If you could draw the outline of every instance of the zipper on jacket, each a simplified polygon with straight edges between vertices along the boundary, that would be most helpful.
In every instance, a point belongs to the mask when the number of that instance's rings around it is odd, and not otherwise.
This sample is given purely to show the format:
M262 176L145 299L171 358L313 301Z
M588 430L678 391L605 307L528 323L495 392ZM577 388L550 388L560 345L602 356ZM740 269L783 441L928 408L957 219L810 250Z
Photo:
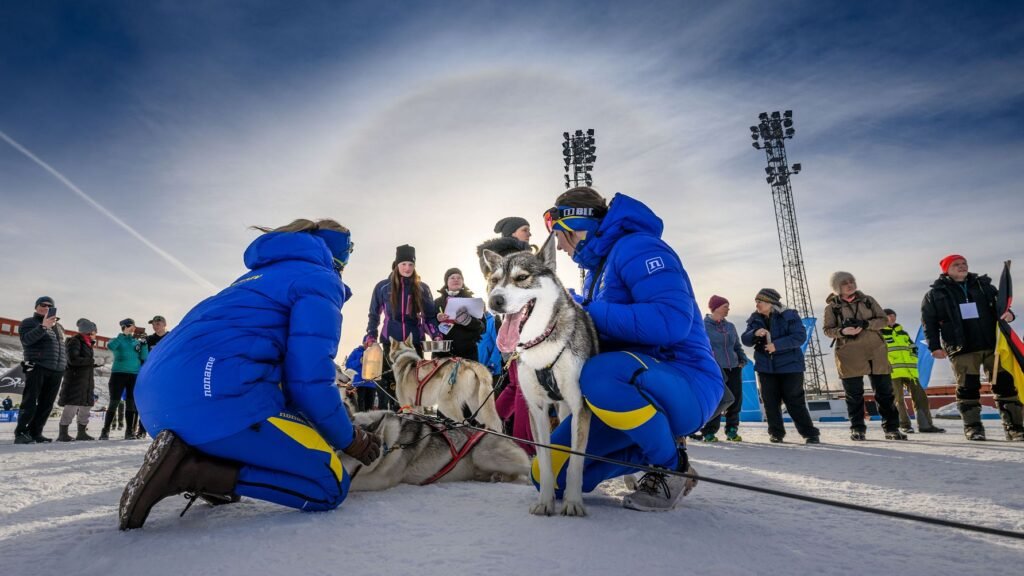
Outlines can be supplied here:
M403 341L407 338L406 332L406 328L405 324L406 320L406 299L404 287L405 284L404 279L400 281L401 287L401 322L403 330L402 333Z

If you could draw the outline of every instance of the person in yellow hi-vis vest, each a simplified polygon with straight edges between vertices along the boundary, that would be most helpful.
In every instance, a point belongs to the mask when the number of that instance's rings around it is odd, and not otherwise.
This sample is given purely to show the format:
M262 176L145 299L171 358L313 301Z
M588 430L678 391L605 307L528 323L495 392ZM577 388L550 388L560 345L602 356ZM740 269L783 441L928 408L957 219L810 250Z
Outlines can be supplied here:
M903 433L914 433L904 399L904 387L910 392L917 418L919 431L923 433L944 433L945 429L934 426L926 394L920 383L917 365L918 360L916 344L913 339L896 320L897 316L894 310L886 308L887 326L880 331L888 349L888 358L892 368L892 377L894 394L899 415L899 426Z

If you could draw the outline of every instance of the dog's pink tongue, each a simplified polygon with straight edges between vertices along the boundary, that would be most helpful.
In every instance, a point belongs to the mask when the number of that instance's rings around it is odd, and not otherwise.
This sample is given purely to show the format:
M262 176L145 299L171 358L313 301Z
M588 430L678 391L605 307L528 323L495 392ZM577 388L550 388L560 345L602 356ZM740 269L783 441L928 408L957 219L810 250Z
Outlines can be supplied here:
M510 313L506 315L499 330L496 341L499 351L506 353L510 353L514 352L519 341L520 335L520 323L524 312L522 310L516 313Z

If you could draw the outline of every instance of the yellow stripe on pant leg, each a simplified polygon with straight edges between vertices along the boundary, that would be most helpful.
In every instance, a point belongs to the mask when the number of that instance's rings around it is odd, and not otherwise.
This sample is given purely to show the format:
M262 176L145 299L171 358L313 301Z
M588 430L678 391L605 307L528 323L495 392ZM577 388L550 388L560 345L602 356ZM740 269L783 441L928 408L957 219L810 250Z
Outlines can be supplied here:
M625 412L617 412L598 408L587 399L584 399L595 416L610 427L620 430L629 430L634 429L644 424L652 418L657 412L654 406L647 404L646 406L633 410Z
M345 472L338 457L333 449L320 435L315 429L307 425L271 416L268 421L288 436L306 448L325 452L330 454L330 467L339 482L343 479Z
M550 450L551 455L553 475L555 479L555 490L559 489L557 479L561 470L565 465L570 455L569 453L561 450ZM535 456L532 463L531 474L533 481L540 484L540 474L538 458L540 456ZM552 444L551 446L567 450L571 447L556 444Z

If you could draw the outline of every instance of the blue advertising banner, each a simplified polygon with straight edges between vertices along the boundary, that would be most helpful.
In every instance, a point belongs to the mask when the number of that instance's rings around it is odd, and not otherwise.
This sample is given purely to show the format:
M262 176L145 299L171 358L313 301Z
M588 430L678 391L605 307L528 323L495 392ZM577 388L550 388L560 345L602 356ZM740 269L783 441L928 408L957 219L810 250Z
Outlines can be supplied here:
M918 368L920 385L927 390L935 360L932 356L928 346L927 340L925 339L923 326L920 326L915 341L918 352Z

